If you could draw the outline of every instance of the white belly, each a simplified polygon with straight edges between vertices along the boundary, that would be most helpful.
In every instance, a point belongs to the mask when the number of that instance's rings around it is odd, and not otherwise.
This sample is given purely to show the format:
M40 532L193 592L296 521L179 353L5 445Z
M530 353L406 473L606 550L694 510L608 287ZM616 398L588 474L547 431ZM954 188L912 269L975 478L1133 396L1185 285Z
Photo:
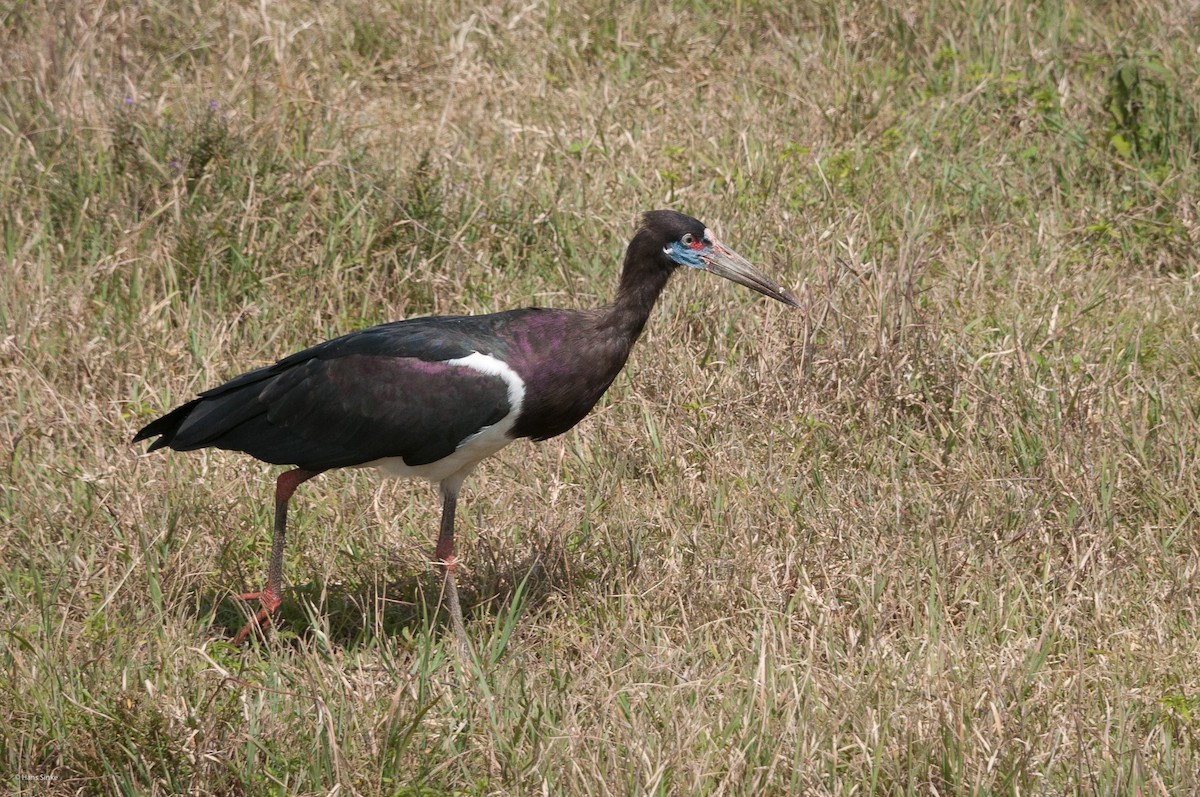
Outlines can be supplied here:
M402 457L386 457L358 466L375 468L386 478L420 478L439 483L450 482L456 488L479 462L496 452L514 440L509 434L520 413L524 396L524 381L506 363L491 356L475 352L465 357L446 361L450 365L461 366L501 378L507 385L509 412L495 424L483 428L463 440L449 456L426 464L414 466L407 464Z
M513 440L507 434L507 429L500 430L502 421L466 439L450 456L424 465L410 466L400 457L383 458L358 466L376 468L384 478L420 478L440 483L455 476L460 481L482 460L498 451Z

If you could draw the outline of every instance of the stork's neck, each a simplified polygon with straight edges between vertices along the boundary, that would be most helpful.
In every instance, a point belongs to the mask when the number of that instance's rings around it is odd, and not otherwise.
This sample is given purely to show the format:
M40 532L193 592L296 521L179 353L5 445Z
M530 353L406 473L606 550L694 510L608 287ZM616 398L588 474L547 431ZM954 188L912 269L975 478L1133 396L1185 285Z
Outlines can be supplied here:
M662 262L653 243L647 245L646 234L634 238L626 258L616 296L611 305L587 311L522 310L516 325L522 330L522 339L517 347L527 353L509 360L525 382L525 401L510 436L545 439L565 432L585 417L611 384L624 365L670 275L671 267Z
M604 311L598 326L602 330L613 330L621 333L631 347L640 334L654 305L672 273L657 263L649 252L643 252L636 238L626 256L615 300Z

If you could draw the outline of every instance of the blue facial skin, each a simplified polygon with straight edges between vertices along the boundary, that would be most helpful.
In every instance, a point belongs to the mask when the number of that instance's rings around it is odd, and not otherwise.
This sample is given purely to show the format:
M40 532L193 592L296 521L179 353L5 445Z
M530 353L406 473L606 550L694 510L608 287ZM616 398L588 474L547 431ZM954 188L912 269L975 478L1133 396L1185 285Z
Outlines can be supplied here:
M662 250L674 261L684 266L703 270L706 266L701 259L701 255L708 251L711 245L705 239L705 248L699 250L693 249L679 241L672 242Z

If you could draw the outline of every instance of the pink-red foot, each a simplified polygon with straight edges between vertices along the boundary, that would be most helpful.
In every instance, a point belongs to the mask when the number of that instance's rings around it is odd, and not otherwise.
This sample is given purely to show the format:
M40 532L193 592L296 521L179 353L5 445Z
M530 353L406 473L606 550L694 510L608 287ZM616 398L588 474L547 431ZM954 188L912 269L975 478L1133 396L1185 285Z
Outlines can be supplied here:
M234 644L239 645L255 630L264 630L270 626L272 617L278 610L282 602L280 597L268 587L259 592L244 593L234 597L241 601L258 600L262 607L252 620L242 627L234 639Z

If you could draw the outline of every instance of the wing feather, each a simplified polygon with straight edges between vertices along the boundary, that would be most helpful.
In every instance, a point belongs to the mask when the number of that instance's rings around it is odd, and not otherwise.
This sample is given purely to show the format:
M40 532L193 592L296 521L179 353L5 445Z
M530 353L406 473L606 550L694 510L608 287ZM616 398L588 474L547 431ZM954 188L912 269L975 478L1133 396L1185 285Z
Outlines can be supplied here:
M162 435L153 447L192 450L209 446L244 452L268 462L319 470L356 465L388 457L401 457L410 467L434 462L452 453L465 438L501 420L512 411L504 379L452 362L479 349L478 341L495 342L495 316L407 320L369 328L315 346L221 384L141 429L136 439Z

